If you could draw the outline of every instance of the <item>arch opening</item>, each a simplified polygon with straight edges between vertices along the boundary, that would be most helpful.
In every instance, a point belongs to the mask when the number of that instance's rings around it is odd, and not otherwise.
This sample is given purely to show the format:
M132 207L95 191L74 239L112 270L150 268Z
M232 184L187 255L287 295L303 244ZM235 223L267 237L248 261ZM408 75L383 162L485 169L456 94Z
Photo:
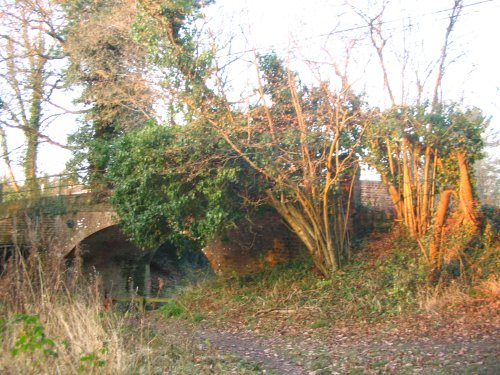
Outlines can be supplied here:
M89 278L98 275L104 292L114 297L128 297L134 295L149 297L155 297L166 296L177 285L187 278L192 278L198 275L210 273L208 261L202 252L189 252L179 256L176 247L170 243L166 243L154 249L141 249L132 242L121 231L117 225L112 225L90 235L81 241L78 247L82 263L82 273ZM73 248L68 256L70 262L76 257L76 248Z

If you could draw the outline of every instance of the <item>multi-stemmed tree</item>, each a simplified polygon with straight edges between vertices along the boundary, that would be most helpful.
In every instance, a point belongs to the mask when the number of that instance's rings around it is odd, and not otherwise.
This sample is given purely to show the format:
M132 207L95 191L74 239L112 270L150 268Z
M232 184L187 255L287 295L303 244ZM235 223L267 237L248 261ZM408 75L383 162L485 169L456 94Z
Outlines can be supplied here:
M398 102L393 86L394 78L387 64L387 45L389 38L384 35L383 29L384 23L383 14L388 2L382 0L382 11L373 17L357 11L367 23L369 36L381 68L384 86L390 101L390 107L378 113L367 133L365 160L378 171L383 182L387 187L395 208L396 218L419 244L431 268L437 269L441 267L446 236L452 232L445 230L446 223L467 228L465 232L474 233L477 229L476 201L473 190L472 164L480 157L483 146L481 134L486 125L486 119L478 109L462 109L456 104L444 104L441 97L442 85L449 56L450 39L463 7L462 0L456 0L451 8L441 50L436 59L424 73L426 79L420 79L422 72L415 71L415 103ZM426 102L422 97L425 93L424 83L428 81L434 77L430 100ZM404 50L404 56L399 59L404 65L408 60L410 51ZM454 215L454 220L448 220L451 212L459 210L460 214ZM455 210L450 204L452 195L455 199ZM409 93L402 92L400 97L407 98ZM405 65L400 70L404 73L409 67ZM406 78L404 74L398 79L404 82Z
M297 74L292 71L274 54L259 56L256 62L259 74L256 90L259 94L256 104L238 113L229 104L221 109L228 114L222 118L208 118L211 124L241 158L247 162L266 184L265 195L267 202L276 210L304 244L319 271L327 275L339 268L349 255L350 245L349 237L352 193L358 166L358 154L363 134L370 122L360 98L353 94L347 85L335 91L329 82L321 81L316 85L305 85L300 83Z

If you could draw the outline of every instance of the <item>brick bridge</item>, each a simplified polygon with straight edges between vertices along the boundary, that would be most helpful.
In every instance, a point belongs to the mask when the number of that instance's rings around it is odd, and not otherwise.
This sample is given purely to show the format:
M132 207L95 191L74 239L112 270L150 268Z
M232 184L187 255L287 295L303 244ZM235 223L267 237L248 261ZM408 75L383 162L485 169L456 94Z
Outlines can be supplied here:
M133 245L118 229L116 216L112 208L101 195L90 193L84 188L59 190L57 194L45 192L35 199L18 199L0 204L0 245L4 248L14 245L24 245L29 247L31 243L47 247L55 257L67 258L77 246L82 249L82 257L88 270L95 269L108 275L108 284L126 284L133 275L143 274L143 281L134 280L136 284L142 284L141 291L146 294L151 293L152 286L147 284L144 279L154 279L150 266L155 263L161 268L172 269L171 258L175 258L175 249L167 250L170 260L157 259L159 251L155 249L142 250ZM223 238L217 238L202 250L214 272L219 274L238 273L247 273L286 261L297 255L301 250L301 244L275 214L268 213L252 219L252 224L246 221ZM390 205L386 192L379 182L369 181L361 181L357 190L357 201L383 213ZM366 225L379 219L368 218ZM160 248L164 252L165 246Z
M84 187L76 189L57 189L38 191L28 199L24 199L22 194L8 195L4 193L7 202L0 203L0 247L4 252L4 256L16 246L41 249L49 252L50 256L63 260L73 257L77 249L81 253L85 273L92 273L95 269L101 274L107 289L120 289L114 294L121 295L130 292L131 284L138 288L141 294L154 294L158 274L175 273L175 269L179 264L175 249L167 244L154 249L140 249L128 240L118 228L116 214L104 195L90 192ZM246 273L289 260L294 253L297 243L289 231L275 215L266 214L257 219L258 224L243 223L239 229L233 231L223 239L217 238L202 250L205 258L213 271L218 274L231 273Z
M50 241L52 245L57 247L59 252L66 255L86 238L106 228L117 225L116 215L110 205L95 198L94 194L81 194L77 195L70 195L48 196L32 200L20 200L0 204L0 245L19 244L29 246L31 241Z

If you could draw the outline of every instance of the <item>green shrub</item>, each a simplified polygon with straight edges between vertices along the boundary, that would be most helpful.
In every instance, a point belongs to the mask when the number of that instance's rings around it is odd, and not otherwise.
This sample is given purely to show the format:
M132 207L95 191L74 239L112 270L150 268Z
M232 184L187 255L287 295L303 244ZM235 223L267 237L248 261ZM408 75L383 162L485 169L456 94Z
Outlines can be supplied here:
M204 320L205 319L205 315L202 312L196 311L192 313L191 317L194 322L200 322Z
M185 314L186 311L185 308L176 301L175 300L171 300L161 307L158 310L160 314L167 318L180 317Z
M38 315L17 314L15 318L15 322L22 323L23 327L13 346L10 351L14 357L20 353L39 353L43 356L49 356L56 357L59 355L54 350L55 344L53 340L46 337L43 326L40 324Z
M327 320L326 319L320 318L321 319L317 319L311 326L311 328L315 329L327 327L329 324Z
M106 361L100 357L108 352L108 347L103 347L97 352L92 352L82 356L80 358L81 365L79 366L78 371L82 373L88 372L89 369L102 368L106 365Z

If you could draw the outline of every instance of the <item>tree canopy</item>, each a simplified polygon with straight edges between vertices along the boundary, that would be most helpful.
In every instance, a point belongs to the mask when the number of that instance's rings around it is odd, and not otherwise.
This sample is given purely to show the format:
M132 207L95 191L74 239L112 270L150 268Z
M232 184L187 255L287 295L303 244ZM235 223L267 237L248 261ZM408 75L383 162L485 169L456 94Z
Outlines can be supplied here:
M353 194L362 161L377 170L395 206L396 218L421 246L422 253L432 267L439 267L447 225L452 221L472 234L478 230L477 202L474 191L473 163L482 157L482 133L488 122L480 110L446 102L441 95L451 36L464 4L456 0L450 12L442 46L428 75L434 74L435 85L425 92L418 72L415 98L398 103L391 66L387 66L383 15L386 3L375 17L359 9L353 9L366 23L367 37L375 52L391 105L382 109L372 106L363 94L355 91L348 75L351 50L356 47L356 39L346 47L345 66L336 61L321 69L296 68L290 59L275 52L255 52L249 66L256 74L246 85L246 96L234 99L225 68L231 55L221 57L217 38L207 26L203 10L213 1L187 0L142 1L74 0L61 2L56 14L64 19L63 27L38 29L28 22L30 12L42 13L25 6L25 17L13 18L25 28L23 44L4 37L8 58L1 75L11 88L11 96L2 98L2 113L9 113L13 125L24 130L27 139L26 176L36 175L36 151L45 101L50 98L50 89L58 87L46 68L51 58L64 57L66 63L58 73L67 86L80 90L78 101L84 110L79 129L71 141L76 149L72 165L87 168L86 177L108 188L125 232L143 246L153 246L167 240L200 246L259 206L274 209L303 243L320 273L330 275L350 258ZM50 26L53 15L44 12L42 22Z
M113 185L113 194L111 201L115 206L125 232L143 246L156 246L168 240L182 247L187 241L198 246L202 246L215 235L245 216L249 207L244 207L243 202L255 195L251 172L209 128L193 124L187 127L173 125L167 126L150 123L143 128L131 131L116 139L111 146L109 170L106 177Z

